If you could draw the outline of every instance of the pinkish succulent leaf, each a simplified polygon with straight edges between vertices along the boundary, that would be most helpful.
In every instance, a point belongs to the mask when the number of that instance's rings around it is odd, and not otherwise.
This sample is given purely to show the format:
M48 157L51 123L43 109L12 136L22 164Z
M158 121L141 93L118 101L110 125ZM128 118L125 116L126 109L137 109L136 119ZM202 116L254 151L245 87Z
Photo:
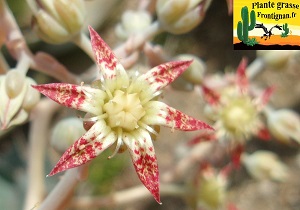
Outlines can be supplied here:
M248 88L249 84L248 79L246 74L247 60L248 59L243 58L240 63L237 69L236 76L236 81L237 85L242 93L246 93L248 92Z
M95 59L102 74L105 80L106 79L110 79L115 78L118 73L126 74L124 69L122 65L121 65L111 49L110 48L103 40L95 30L90 26L89 27L92 47L95 57Z
M139 178L144 185L151 193L157 202L161 204L159 190L159 173L157 161L154 149L151 138L148 132L144 130L139 130L136 138L135 136L131 136L127 134L124 134L123 139L129 150L132 160L134 167Z
M216 133L208 132L201 132L201 133L188 142L187 146L188 144L188 146L192 146L199 143L203 142L216 140L217 138L215 134Z
M274 92L275 91L275 87L273 86L266 88L263 92L261 96L258 98L259 102L260 108L262 108L269 102L270 98Z
M228 15L232 15L233 11L233 0L226 0L227 2L228 11Z
M105 122L99 121L94 124L92 128L80 138L70 147L66 151L62 156L56 165L49 174L48 176L51 176L68 169L76 167L86 163L96 157L115 142L116 138L115 133L110 131L106 126Z
M151 88L152 91L155 92L160 90L172 82L189 67L192 62L192 60L188 60L190 61L174 61L162 64L153 68L139 78L145 80L150 84Z
M92 113L96 115L100 113L101 109L97 106L96 102L98 103L103 101L104 93L99 89L84 86L80 86L72 84L60 83L51 83L53 84L35 85L31 86L49 98L62 105L68 107L87 112Z
M268 141L271 139L271 135L269 131L266 127L261 127L256 134L261 140Z
M240 168L241 162L240 157L241 159L241 155L244 151L244 146L240 144L238 146L237 144L235 148L233 148L233 150L231 152L231 159L234 167L236 168Z
M239 210L239 208L235 205L237 204L231 203L230 202L227 206L227 210ZM231 1L232 1L233 0L231 0Z
M202 88L205 100L211 105L216 105L220 103L220 95L215 91L204 85L202 85Z

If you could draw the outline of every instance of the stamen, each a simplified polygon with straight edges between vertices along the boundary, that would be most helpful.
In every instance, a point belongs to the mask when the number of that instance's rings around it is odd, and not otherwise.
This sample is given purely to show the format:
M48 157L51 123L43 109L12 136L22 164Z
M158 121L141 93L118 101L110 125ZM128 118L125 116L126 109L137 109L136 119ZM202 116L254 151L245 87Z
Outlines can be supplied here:
M114 98L113 97L113 96L110 90L108 90L110 89L105 86L105 82L102 82L101 85L103 90L106 92L110 99Z
M157 91L154 93L149 97L145 97L143 101L141 101L141 105L143 105L152 99L158 96L163 92L161 91Z
M142 122L138 122L139 126L140 126L145 129L149 132L157 136L158 136L158 133L151 127L147 125Z
M86 89L82 89L82 91L88 98L92 98L94 94L85 90ZM80 85L83 86L83 84ZM82 81L82 83L83 83L83 82Z
M117 143L116 147L112 155L111 155L107 158L110 159L114 157L118 152L122 144L123 144L122 139L122 129L120 128L118 128L117 133L118 136Z
M102 119L107 118L108 114L106 113L98 116L90 117L85 117L81 119L84 121L88 121L95 122Z

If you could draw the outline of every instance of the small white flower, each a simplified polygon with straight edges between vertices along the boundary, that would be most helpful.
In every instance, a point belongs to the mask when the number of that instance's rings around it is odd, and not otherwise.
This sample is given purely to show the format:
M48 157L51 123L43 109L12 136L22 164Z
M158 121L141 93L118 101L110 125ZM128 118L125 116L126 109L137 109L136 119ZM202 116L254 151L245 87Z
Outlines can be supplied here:
M206 109L206 114L214 116L212 118L215 122L215 124L217 139L228 141L234 145L239 144L244 144L253 134L261 137L260 132L264 129L263 124L260 118L260 114L263 106L267 103L272 89L267 89L258 97L254 97L250 90L249 83L246 73L246 60L243 59L237 69L236 75L231 75L227 77L228 83L214 89L209 88L203 85L203 90L204 96L209 105Z

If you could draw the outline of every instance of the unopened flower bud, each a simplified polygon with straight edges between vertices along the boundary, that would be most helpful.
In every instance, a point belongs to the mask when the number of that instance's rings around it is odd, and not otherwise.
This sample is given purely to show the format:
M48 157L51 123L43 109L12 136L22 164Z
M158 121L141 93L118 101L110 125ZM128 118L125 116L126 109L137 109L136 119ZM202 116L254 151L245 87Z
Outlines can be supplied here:
M42 11L40 11L35 15L35 19L37 24L33 24L33 28L41 39L46 42L53 44L59 44L65 42L69 40L69 34L67 30L48 14Z
M143 30L148 27L151 23L152 19L150 14L146 11L132 11L128 10L127 12L126 10L122 16L122 22L117 25L115 30L117 35L120 39L126 39L131 35L139 32Z
M288 170L286 165L282 162L281 162L276 154L269 151L265 151L261 150L262 151L257 151L252 154L245 154L247 153L242 154L241 159L242 163L252 177L259 180L270 179L275 181L279 181L281 182L286 180L288 175Z
M184 91L193 91L194 87L194 85L187 81L184 78L180 77L179 77L171 84L172 88L173 88L177 90Z
M21 73L16 70L11 70L4 76L0 76L0 94L1 98L0 103L0 129L6 129L14 125L20 124L24 122L28 119L29 113L31 110L39 100L40 94L35 90L30 87L30 85L35 83L31 78L27 77Z
M20 71L15 70L11 70L6 74L5 81L6 92L9 98L13 98L20 94L24 85L25 77Z
M80 32L85 18L85 11L84 4L83 0L40 0L36 6L37 7L35 14L34 13L35 18L33 23L33 27L36 31L40 38L47 42L54 44L59 44L68 41L73 37Z
M202 0L158 0L156 4L156 8L158 19L162 27L167 31L174 34L178 34L187 33L198 25L202 20L204 15L201 8L205 5L199 4L205 2Z
M258 50L257 52L257 56L263 60L266 64L267 65L275 69L282 69L287 63L290 57L292 56L293 52L294 51L288 50Z
M299 115L295 112L291 110L287 109L280 109L282 110L272 111L268 111L267 114L267 123L269 130L271 133L275 138L283 143L290 144L296 142L299 146L300 142L300 119Z
M39 102L40 98L40 93L38 91L31 87L29 87L26 92L24 98L23 102L22 107L24 110L29 111ZM28 84L29 86L34 85L36 85L36 83L33 79L29 78L27 78Z
M196 56L188 54L183 54L178 56L177 57L176 55L175 60L193 60L193 61L189 67L184 72L181 76L186 80L194 84L202 84L202 81L206 70L206 66L204 62Z
M78 33L80 31L83 24L85 20L86 13L85 8L84 1L80 0L55 0L54 3L55 8L62 21L66 27L68 31L72 34Z
M87 131L84 130L82 122L79 118L71 117L73 118L67 118L60 121L55 125L52 131L51 138L51 144L59 153L63 153L68 148Z

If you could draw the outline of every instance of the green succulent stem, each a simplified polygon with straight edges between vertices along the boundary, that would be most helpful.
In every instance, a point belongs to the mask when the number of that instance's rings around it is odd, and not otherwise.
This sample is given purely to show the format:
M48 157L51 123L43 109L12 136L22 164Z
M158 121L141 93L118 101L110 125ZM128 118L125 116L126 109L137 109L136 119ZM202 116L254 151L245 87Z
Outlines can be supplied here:
M242 21L239 21L237 27L237 31L238 39L241 41L246 44L249 38L248 36L248 32L254 29L256 22L255 11L253 10L251 10L250 15L250 26L249 23L249 16L248 7L246 6L241 9L241 13Z

